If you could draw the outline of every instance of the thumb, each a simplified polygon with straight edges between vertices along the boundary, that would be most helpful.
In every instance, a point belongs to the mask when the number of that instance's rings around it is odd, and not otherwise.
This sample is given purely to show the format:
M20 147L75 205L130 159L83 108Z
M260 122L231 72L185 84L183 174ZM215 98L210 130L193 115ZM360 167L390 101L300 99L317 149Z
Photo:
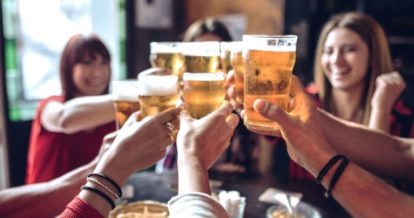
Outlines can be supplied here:
M281 108L265 100L261 99L257 99L254 103L254 108L256 112L257 112L264 117L270 120L277 122L282 128L290 122L291 122L290 118L287 112L286 112Z

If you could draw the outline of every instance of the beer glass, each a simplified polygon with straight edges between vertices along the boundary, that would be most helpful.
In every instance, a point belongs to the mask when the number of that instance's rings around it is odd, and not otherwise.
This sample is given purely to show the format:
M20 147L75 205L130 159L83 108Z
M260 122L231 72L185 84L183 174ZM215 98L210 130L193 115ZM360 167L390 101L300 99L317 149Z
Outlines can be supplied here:
M184 82L183 91L184 105L185 109L189 112L192 117L198 119L203 117L213 111L217 109L222 103L225 97L225 79L223 73L191 73L185 72L183 76L183 84Z
M236 101L239 103L243 104L244 100L244 69L242 55L242 43L241 41L239 42L234 42L232 43L231 52L230 58L232 67L234 72L234 77L236 93Z
M173 74L178 76L181 80L184 69L184 58L181 52L180 47L180 42L150 42L150 62L152 67L165 68L171 70Z
M116 125L117 129L120 129L131 114L139 110L140 106L138 99L138 80L118 80L112 82L112 97L116 115Z
M220 42L220 61L221 69L225 74L229 72L228 71L232 69L231 61L230 57L233 44L233 42Z
M270 133L280 128L277 124L263 117L254 111L253 105L255 100L259 98L267 100L286 110L288 105L291 76L296 58L296 48L297 36L293 35L272 36L260 35L243 35L243 61L245 69L244 86L244 103L245 109L244 122L247 128L265 133Z
M219 42L186 42L182 44L182 52L184 56L185 66L185 72L201 72L214 73L218 71L220 62L220 46Z
M139 89L139 100L141 107L141 118L148 116L155 115L161 112L175 107L178 99L178 75L145 75L138 77Z

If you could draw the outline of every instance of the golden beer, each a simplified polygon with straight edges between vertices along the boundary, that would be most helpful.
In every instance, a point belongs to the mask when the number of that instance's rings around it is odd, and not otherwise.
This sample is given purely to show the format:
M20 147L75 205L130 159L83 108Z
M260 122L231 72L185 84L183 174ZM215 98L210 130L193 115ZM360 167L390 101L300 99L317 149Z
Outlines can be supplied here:
M232 68L231 61L231 52L233 47L235 43L239 43L237 42L220 42L220 68L224 73L228 73Z
M232 69L231 61L230 59L231 51L229 50L224 50L226 51L222 51L221 54L220 58L221 70L225 73L226 73Z
M245 111L244 122L247 128L265 133L270 133L280 128L276 123L265 118L254 111L253 105L255 100L261 98L273 103L287 110L289 98L289 92L292 72L296 58L296 46L297 36L277 36L273 37L259 36L244 36L243 39L244 44L243 53L245 72L245 79L244 83L245 91L244 95Z
M138 99L138 80L118 80L112 82L112 99L115 110L115 114L116 122L117 129L120 129L131 114L139 110L140 106Z
M221 73L184 73L183 82L184 80L183 96L185 104L185 107L192 117L197 119L201 118L220 107L225 97L225 84L224 75Z
M139 100L141 108L141 118L158 114L159 113L172 108L175 108L178 97L178 77L175 75L149 75L147 76L139 77Z
M187 42L182 44L182 52L184 56L185 68L185 72L201 72L214 73L219 70L220 60L220 42Z
M218 71L220 62L219 56L192 56L186 55L184 56L185 62L185 66L186 72L206 72L213 73Z
M179 43L167 42L152 42L150 45L151 51L150 58L150 62L152 67L165 68L171 70L173 74L179 76L177 77L182 78L182 74L184 71L185 66L184 65L184 57L181 53L179 49Z
M135 101L119 100L114 100L113 103L116 113L116 123L117 129L118 129L122 128L123 124L124 124L131 114L139 110L140 109L140 105L139 103L138 98L137 96Z
M239 51L235 51L231 53L231 62L234 72L234 77L236 93L236 101L243 104L244 100L244 68L242 55L242 51L240 49Z

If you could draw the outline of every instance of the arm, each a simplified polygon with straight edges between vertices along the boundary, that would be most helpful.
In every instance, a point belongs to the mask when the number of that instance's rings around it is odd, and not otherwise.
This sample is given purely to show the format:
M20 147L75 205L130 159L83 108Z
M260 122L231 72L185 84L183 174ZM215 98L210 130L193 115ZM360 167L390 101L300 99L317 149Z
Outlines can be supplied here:
M335 117L319 109L319 114L320 124L326 135L328 142L338 153L346 155L357 164L376 174L383 176L389 176L395 178L400 178L414 180L414 171L412 170L414 166L414 139L405 139L389 136L388 134L370 129L361 125L345 121Z
M87 130L114 120L115 118L115 112L112 104L111 95L80 97L72 99L64 103L53 101L49 102L42 111L41 118L41 123L47 130L55 132L60 132L68 134L74 133L83 130Z
M130 175L137 170L146 169L164 156L166 146L172 143L169 134L171 134L170 130L165 125L166 122L176 122L179 111L179 109L174 109L162 113L153 117L148 117L139 122L136 119L139 113L133 114L124 125L118 134L110 148L102 157L93 173L101 173L113 179L118 185L122 186ZM103 216L107 216L111 209L110 205L100 196L87 190L83 190L78 193L78 198L98 212ZM63 213L62 217L71 217L79 214L73 214L71 209L67 207ZM91 187L98 188L94 183L88 182L86 184ZM114 197L104 190L100 189L114 200ZM78 200L74 199L68 207ZM109 188L113 186L107 184Z
M224 103L218 110L199 120L193 120L186 111L182 112L180 123L180 130L177 137L177 145L178 157L177 162L178 166L179 194L183 194L193 192L200 192L210 195L210 188L208 178L208 170L220 156L220 155L228 146L234 129L237 125L238 121L237 115L231 113L232 111L232 106L228 103Z
M369 127L373 129L381 130L389 134L390 128L390 117L392 108L395 102L400 95L403 90L405 89L406 85L403 79L398 72L392 72L378 76L376 80L376 87L373 95L371 99L371 110L369 122Z
M81 185L85 183L85 179L88 174L91 173L96 164L97 160L84 166L78 168L60 177L48 182L22 186L4 190L0 192L0 216L5 217L53 217L59 214L65 207L79 192Z
M181 113L180 122L180 130L177 137L178 165L178 173L179 195L173 198L169 202L169 209L171 213L171 217L228 217L227 213L221 205L215 200L211 198L208 174L208 170L219 157L229 144L233 132L239 120L235 114L232 114L232 108L229 103L224 103L219 109L203 118L198 120L192 119L189 114L185 111Z
M311 173L316 176L331 157L337 153L329 144L325 131L319 126L324 122L312 101L307 97L298 79L296 77L292 79L292 86L291 93L295 99L289 114L280 108L264 100L255 100L255 110L265 117L278 123L281 127L281 133L283 137L287 142L289 155L296 162L305 168ZM396 190L381 180L356 165L351 163L345 170L334 188L332 193L336 200L350 212L354 217L407 217L414 213L414 199ZM322 182L323 186L327 187L338 164L328 171ZM329 132L337 132L350 138L349 132L344 132L337 128L331 128ZM364 137L365 133L359 132L358 137ZM367 152L363 155L368 156L373 152ZM337 138L340 142L343 138ZM365 144L372 142L366 141Z

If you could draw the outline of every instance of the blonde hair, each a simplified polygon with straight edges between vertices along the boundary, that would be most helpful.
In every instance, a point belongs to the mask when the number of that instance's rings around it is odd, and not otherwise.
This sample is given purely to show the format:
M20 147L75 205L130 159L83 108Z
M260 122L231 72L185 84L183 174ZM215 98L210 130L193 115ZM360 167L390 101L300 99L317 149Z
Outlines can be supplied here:
M332 98L331 93L333 88L325 76L321 64L321 57L323 52L324 44L329 33L337 28L346 28L358 34L367 45L369 53L368 71L365 80L364 95L360 104L360 108L362 108L364 113L363 120L363 124L368 124L371 110L370 102L375 88L375 80L380 74L392 71L393 69L391 57L386 37L383 28L374 19L367 15L355 12L347 12L349 13L340 14L333 17L325 24L322 30L317 45L314 66L314 80L319 89L319 96L324 109L336 115L336 112L332 105Z

